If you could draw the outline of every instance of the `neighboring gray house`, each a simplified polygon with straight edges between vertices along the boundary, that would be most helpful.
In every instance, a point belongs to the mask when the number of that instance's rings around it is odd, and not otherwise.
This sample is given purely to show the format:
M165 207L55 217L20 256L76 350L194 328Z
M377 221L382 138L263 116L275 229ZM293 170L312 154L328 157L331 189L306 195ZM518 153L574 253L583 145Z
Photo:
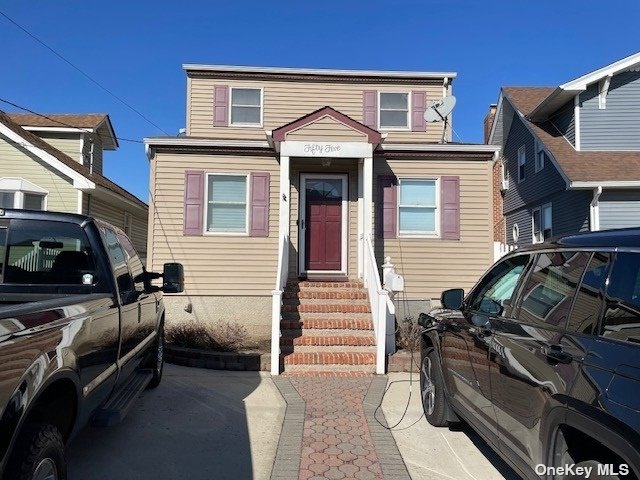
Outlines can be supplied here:
M520 245L540 242L552 237L583 231L640 226L640 52L555 88L527 87L502 87L496 113L490 132L488 143L502 146L503 180L497 187L502 190L506 243Z

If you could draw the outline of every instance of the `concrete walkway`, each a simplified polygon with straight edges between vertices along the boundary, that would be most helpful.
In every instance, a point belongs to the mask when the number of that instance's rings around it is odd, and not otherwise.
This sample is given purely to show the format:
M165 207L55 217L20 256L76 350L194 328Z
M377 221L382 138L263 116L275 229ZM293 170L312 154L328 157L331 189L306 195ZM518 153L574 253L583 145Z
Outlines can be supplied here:
M478 480L518 477L470 430L434 429L422 416L417 380L412 386L413 394L405 417L399 425L390 431L382 426L399 420L405 408L409 391L408 374L390 374L390 389L385 393L388 378L380 376L353 378L317 377L275 377L255 372L225 372L167 365L161 387L144 393L132 411L120 425L106 429L87 428L68 448L69 480L177 480L244 479L275 480L361 478L403 480L449 479Z

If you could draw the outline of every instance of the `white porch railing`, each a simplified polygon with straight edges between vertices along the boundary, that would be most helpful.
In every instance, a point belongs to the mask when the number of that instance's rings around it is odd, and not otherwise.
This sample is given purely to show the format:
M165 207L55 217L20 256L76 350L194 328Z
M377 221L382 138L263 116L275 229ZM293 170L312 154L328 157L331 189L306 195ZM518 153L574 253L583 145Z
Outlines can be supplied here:
M12 265L16 266L28 271L32 272L51 269L51 268L56 257L60 250L48 248L41 248L36 246L35 248L21 258L15 261Z
M510 252L518 248L514 245L510 245L500 242L494 242L494 262L496 262L505 255Z
M363 270L365 287L367 288L371 309L376 341L376 374L385 374L385 364L387 349L387 331L394 332L395 314L394 304L389 297L389 292L382 288L380 277L377 265L370 235L365 233L364 240L364 255Z
M275 285L275 289L272 292L272 321L271 344L271 365L270 369L272 375L278 375L280 367L279 361L280 353L280 343L281 329L280 331L281 316L282 298L288 277L289 241L288 235L281 235L279 243L279 247L277 273Z

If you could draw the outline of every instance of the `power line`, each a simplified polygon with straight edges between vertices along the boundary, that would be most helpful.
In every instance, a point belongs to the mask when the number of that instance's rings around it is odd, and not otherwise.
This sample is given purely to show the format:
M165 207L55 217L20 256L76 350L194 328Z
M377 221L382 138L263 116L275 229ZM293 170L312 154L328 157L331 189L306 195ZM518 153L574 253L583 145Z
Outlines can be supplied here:
M40 113L34 111L26 107L21 106L15 103L5 99L0 98L0 102L7 104L19 109L40 117L61 125L79 130L90 134L94 134L102 138L111 138L93 131L80 127L74 126ZM132 139L120 137L114 137L118 140L135 143L141 144L145 143L143 141Z
M29 31L24 27L19 24L2 11L0 11L0 15L2 16L30 37L47 49L56 56L74 69L90 81L121 103L139 116L148 123L156 128L166 135L171 135L128 103L74 64L65 57Z

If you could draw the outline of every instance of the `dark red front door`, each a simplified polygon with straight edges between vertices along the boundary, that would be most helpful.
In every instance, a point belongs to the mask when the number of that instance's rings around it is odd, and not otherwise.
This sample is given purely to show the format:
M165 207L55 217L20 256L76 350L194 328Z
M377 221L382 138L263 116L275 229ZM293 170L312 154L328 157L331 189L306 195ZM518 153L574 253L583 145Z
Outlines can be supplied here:
M306 218L305 239L305 264L306 270L341 271L342 243L342 185L343 179L305 179L305 214Z

